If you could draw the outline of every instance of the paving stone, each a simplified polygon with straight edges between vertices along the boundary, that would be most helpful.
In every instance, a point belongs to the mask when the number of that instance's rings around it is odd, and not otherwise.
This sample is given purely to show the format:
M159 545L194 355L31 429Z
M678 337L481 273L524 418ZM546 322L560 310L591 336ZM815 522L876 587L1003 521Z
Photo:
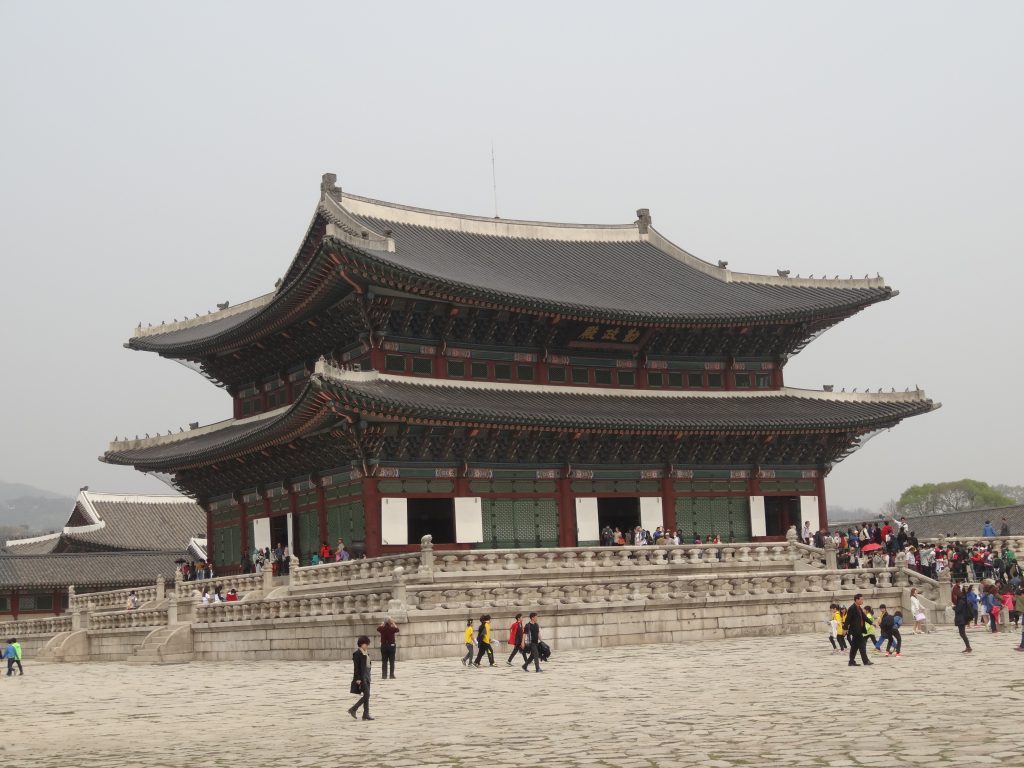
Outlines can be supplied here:
M36 664L27 658L24 677L0 678L4 711L17 717L18 727L6 729L0 751L3 768L235 765L284 750L282 761L293 768L373 764L384 768L533 764L562 768L624 768L768 766L852 766L1014 764L1019 755L1003 746L998 754L991 752L991 725L983 718L958 718L952 730L950 712L986 712L994 701L1017 701L1024 654L1014 653L1006 636L973 636L976 652L966 657L955 631L943 629L930 635L905 637L903 658L874 657L875 667L849 668L843 655L831 654L824 635L797 635L578 651L557 649L542 675L503 665L468 670L459 664L460 646L453 643L451 659L403 661L399 650L398 680L372 680L373 723L352 721L343 711L355 701L348 693L351 663L307 661L239 661L141 667L116 663ZM957 691L954 707L948 691Z

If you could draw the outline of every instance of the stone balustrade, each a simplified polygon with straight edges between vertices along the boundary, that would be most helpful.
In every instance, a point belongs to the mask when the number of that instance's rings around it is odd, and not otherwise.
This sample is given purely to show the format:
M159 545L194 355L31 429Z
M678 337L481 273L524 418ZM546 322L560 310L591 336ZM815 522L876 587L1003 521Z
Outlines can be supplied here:
M144 609L99 613L90 615L89 630L103 630L165 627L168 623L168 612L166 608L158 609Z
M201 595L202 590L206 589L212 594L215 587L222 587L222 594L226 594L229 590L234 589L241 595L260 590L263 585L263 573L250 573L192 581L175 580L175 596L180 600L185 600L195 597L197 592Z
M411 553L390 556L313 565L294 568L291 573L290 586L294 588L317 587L330 587L348 585L357 585L361 582L390 579L395 567L402 567L407 574L415 574L420 568L423 558L423 553Z
M318 596L275 598L251 601L204 604L197 607L195 623L208 625L246 621L273 621L285 619L303 619L324 616L337 616L387 612L392 599L391 591L377 591Z
M124 610L130 593L135 591L139 605L158 599L158 586L152 585L132 588L81 594L73 594L69 596L69 611L111 611Z
M784 568L799 560L817 563L824 563L823 551L797 544L778 542L692 545L593 547L492 550L465 550L434 552L432 572L443 573L494 571L526 571L537 570L585 572L597 568L633 568L645 566L660 568L699 566L719 568L750 567L773 565Z
M1024 550L1024 536L992 537L970 536L950 536L925 539L921 539L921 543L938 544L944 547L958 542L968 547L994 547L1001 550L1008 547L1016 553Z
M42 635L51 635L72 630L71 618L68 614L54 617L11 621L0 623L0 640L6 641L10 637L18 638L23 636Z
M409 584L407 600L409 607L420 610L498 608L563 605L631 601L671 601L684 604L718 598L727 600L820 593L874 593L881 590L899 590L910 585L913 572L902 569L901 568L821 570L789 572L767 571L716 575L710 574L687 575L670 578L646 578L633 574L618 580L604 580L593 583L531 583L528 574L510 584L480 585L469 583L457 586L453 584Z

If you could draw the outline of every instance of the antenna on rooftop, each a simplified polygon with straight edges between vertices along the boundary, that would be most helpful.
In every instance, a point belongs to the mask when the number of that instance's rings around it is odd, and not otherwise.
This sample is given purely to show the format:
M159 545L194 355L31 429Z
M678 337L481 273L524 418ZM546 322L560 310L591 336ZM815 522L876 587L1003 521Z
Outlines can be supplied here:
M497 189L496 184L496 169L494 145L493 139L492 137L491 144L492 176L492 183L494 207L494 218L500 218L498 214Z

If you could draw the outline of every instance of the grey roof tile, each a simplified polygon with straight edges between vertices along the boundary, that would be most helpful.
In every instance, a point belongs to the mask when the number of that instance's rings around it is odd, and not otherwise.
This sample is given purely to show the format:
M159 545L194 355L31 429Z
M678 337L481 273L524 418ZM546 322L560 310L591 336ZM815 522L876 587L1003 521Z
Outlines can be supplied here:
M120 587L135 586L154 582L159 574L168 579L173 577L176 567L175 560L182 557L185 550L183 546L180 551L164 552L119 552L75 553L47 555L0 556L0 588L37 588L74 586L79 587Z

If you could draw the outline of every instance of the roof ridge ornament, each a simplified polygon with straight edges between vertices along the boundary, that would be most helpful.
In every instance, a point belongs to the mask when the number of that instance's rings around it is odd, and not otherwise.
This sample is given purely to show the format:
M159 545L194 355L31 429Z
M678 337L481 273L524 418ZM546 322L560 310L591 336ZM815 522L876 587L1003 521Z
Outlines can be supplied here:
M648 234L649 231L652 224L652 217L648 208L641 208L636 210L638 230L639 234L644 235Z
M323 173L320 188L322 195L327 195L340 203L342 196L342 191L341 187L337 185L337 175L334 173Z

